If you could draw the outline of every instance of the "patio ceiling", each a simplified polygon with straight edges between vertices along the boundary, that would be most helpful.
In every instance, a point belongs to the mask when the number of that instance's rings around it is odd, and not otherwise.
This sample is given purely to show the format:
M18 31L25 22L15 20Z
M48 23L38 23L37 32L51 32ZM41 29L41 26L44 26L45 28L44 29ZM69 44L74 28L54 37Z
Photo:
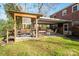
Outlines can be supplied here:
M70 20L60 19L54 18L44 17L40 17L38 23L41 24L51 24L60 23L69 22L73 22Z

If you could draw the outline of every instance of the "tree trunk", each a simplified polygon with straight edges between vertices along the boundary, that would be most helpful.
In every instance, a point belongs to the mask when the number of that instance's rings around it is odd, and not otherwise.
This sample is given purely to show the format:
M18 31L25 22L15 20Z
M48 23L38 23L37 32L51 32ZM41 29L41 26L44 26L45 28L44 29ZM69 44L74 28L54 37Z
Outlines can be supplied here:
M7 29L7 31L7 42L8 44L8 39L9 33Z

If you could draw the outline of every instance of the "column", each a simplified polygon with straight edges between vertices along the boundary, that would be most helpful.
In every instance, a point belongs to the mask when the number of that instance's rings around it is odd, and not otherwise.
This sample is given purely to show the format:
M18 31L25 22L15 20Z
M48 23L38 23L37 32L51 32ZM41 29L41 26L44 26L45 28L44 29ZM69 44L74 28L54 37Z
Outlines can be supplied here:
M16 40L16 16L14 14L14 43Z
M36 19L36 40L38 37L38 19Z

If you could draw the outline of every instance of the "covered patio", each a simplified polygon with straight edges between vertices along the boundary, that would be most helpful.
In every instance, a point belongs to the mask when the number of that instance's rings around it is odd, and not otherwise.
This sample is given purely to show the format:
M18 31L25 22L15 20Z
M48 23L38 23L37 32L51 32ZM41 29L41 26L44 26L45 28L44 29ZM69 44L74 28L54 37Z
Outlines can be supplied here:
M9 11L10 15L13 17L14 23L14 39L15 43L17 41L23 40L21 41L28 39L37 39L39 37L44 36L42 35L46 36L44 35L49 36L53 34L53 33L57 33L58 29L58 23L71 23L72 21L61 19L52 18L48 17L43 17L43 15L39 14L27 13L23 12L19 12ZM55 30L51 30L53 29L49 26L54 25L51 27L55 27Z
M40 17L38 21L39 25L48 25L50 27L45 29L47 30L43 31L44 32L50 35L58 33L59 30L62 30L62 34L65 35L69 35L70 30L70 26L72 26L72 21L70 20L60 19L47 17ZM41 31L43 30L38 30ZM66 27L66 25L67 25L67 26ZM61 27L61 28L60 29L60 27ZM66 33L65 34L65 32L66 32Z

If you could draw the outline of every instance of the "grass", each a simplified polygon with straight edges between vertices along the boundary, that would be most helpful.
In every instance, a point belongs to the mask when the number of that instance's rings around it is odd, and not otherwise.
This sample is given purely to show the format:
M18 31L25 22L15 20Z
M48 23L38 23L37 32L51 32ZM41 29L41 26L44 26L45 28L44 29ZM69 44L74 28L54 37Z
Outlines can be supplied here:
M60 37L44 37L40 38L40 40L30 40L22 42L18 42L13 44L9 44L5 46L0 46L0 55L3 56L79 56L79 42L77 41L73 41L68 38Z

